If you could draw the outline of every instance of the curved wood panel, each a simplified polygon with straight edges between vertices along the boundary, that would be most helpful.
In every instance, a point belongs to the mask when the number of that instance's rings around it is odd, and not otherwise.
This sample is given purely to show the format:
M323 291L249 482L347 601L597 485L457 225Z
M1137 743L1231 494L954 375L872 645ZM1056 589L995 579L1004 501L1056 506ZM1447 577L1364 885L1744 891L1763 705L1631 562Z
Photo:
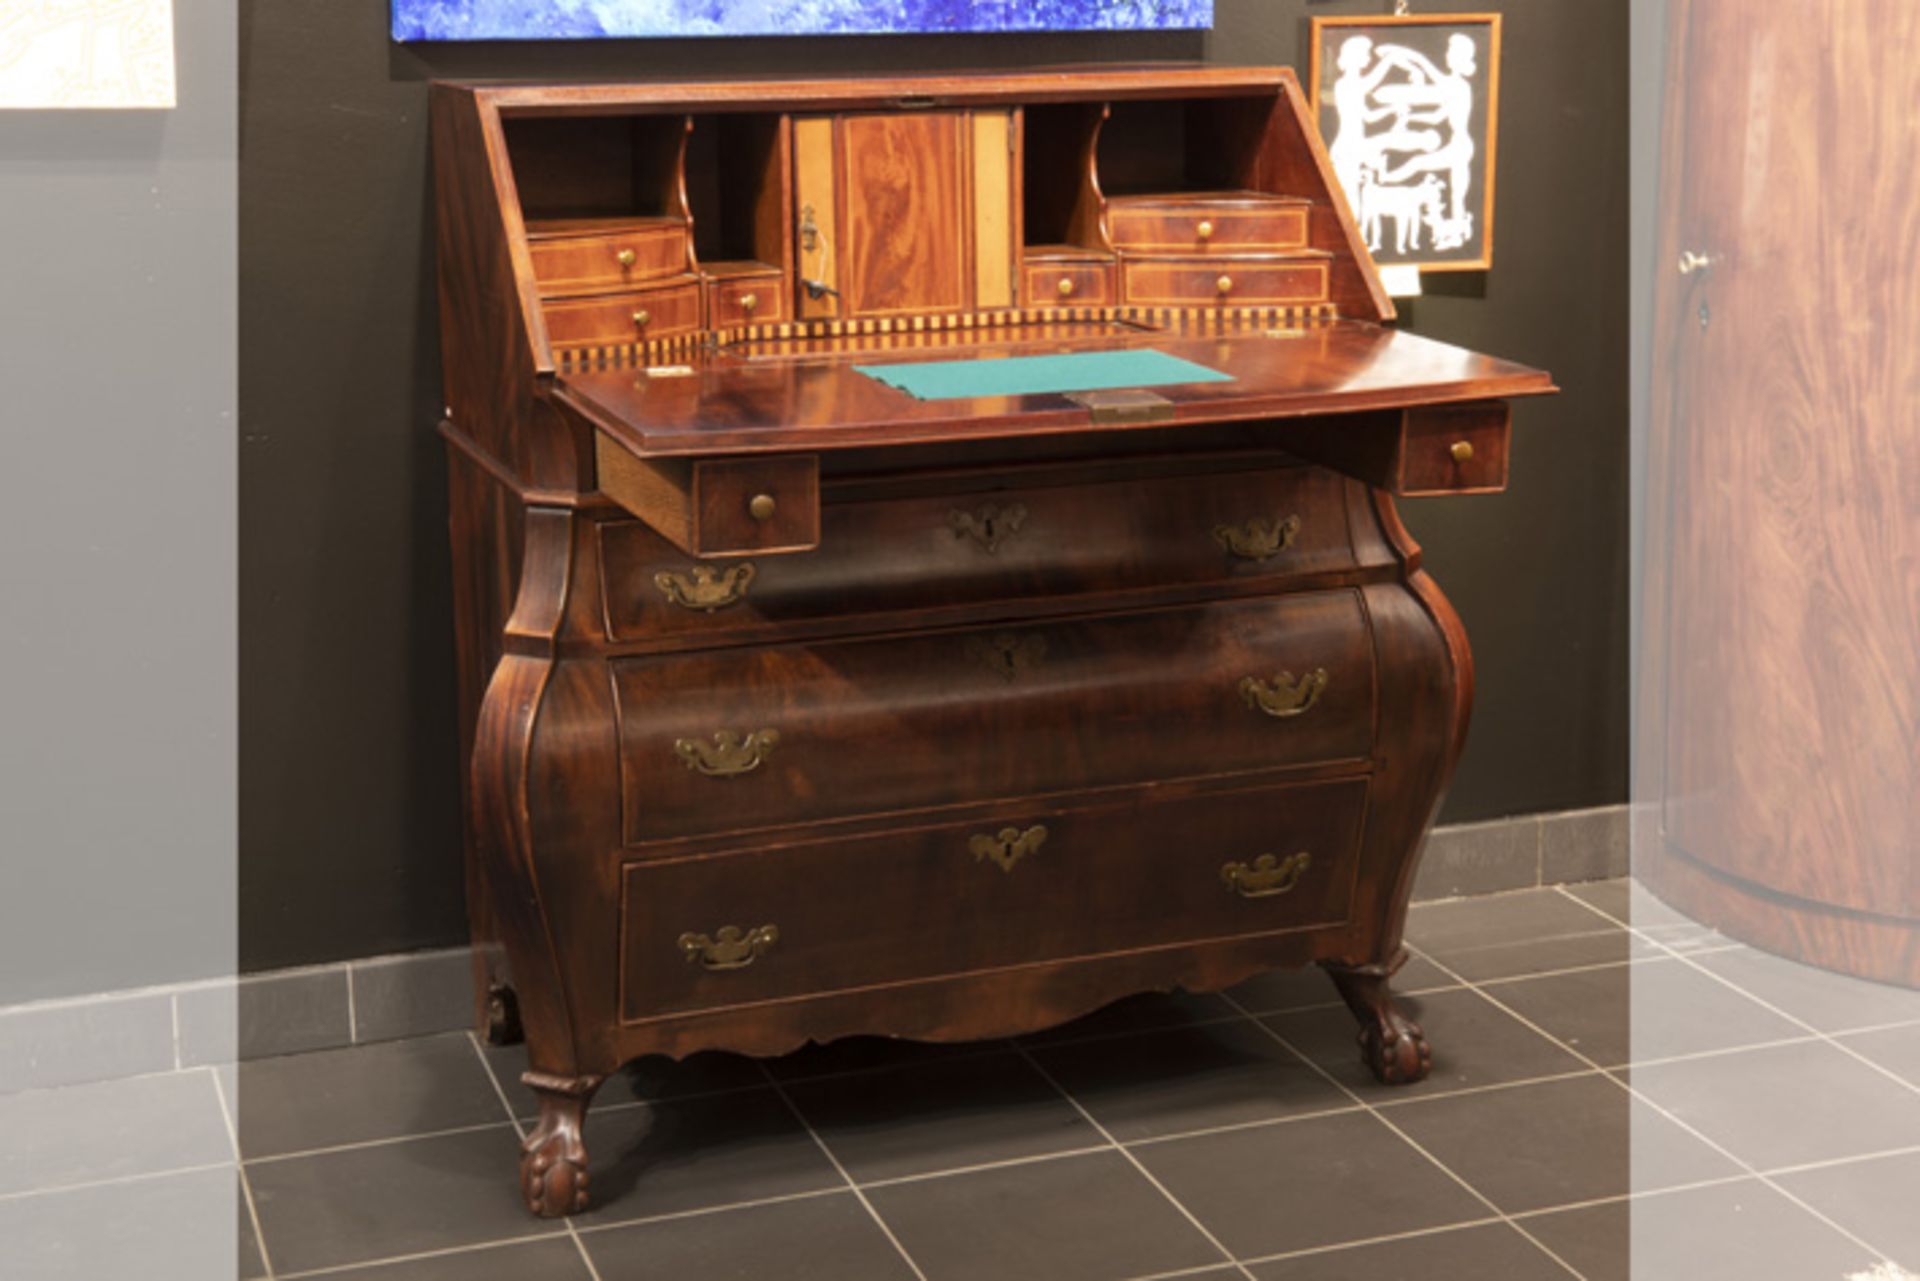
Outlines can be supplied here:
M1899 0L1844 0L1783 7L1696 0L1679 8L1668 142L1655 393L1652 624L1654 780L1664 801L1663 843L1645 873L1689 912L1745 938L1833 968L1920 984L1920 950L1900 941L1920 910L1920 433L1913 428L1920 391L1920 173L1889 158L1920 155L1920 64L1920 9Z

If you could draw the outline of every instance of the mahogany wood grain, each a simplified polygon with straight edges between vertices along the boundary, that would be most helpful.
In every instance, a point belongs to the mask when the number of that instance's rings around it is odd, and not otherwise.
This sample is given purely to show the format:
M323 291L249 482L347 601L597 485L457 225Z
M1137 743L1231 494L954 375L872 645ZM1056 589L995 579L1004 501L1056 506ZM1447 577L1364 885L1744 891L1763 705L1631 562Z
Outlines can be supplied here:
M1091 424L1088 410L1059 394L920 401L855 370L866 359L742 363L724 352L694 361L695 376L654 379L621 370L571 372L556 387L556 399L640 456L828 449L1001 439L1014 435L1086 432ZM1407 333L1347 321L1272 338L1259 331L1205 336L1135 333L1107 337L1104 348L1153 348L1227 374L1232 381L1173 385L1154 389L1173 403L1173 421L1197 423L1279 418L1539 394L1555 390L1547 374ZM1047 351L1046 343L1007 342L990 349L990 354L1027 354Z
M994 822L922 827L872 837L628 864L625 869L622 1021L645 1022L683 1013L811 998L845 991L1209 940L1345 924L1350 908L1367 780L1219 793L1159 804L1138 796L1096 807L1011 802ZM774 925L778 937L762 955L738 969L716 970L684 954L677 941L687 931L710 935L727 923L750 930ZM1247 897L1222 874L1228 866L1303 855L1297 875L1265 883L1259 897ZM1041 830L1005 862L975 853L973 838ZM822 895L809 890L823 884L858 887L858 893Z
M685 273L691 262L686 224L665 218L634 222L620 229L593 236L547 235L529 239L529 251L542 294L549 296L615 291L648 280Z
M1884 0L1759 9L1719 0L1693 0L1675 6L1664 169L1652 407L1646 646L1639 786L1661 806L1635 857L1650 885L1684 911L1735 936L1822 966L1920 987L1920 541L1920 434L1912 430L1920 380L1920 325L1911 302L1920 273L1920 175L1890 158L1920 151L1920 71L1910 55L1920 37L1920 10Z
M1024 265L1022 294L1031 308L1056 308L1106 305L1118 301L1119 292L1113 263L1094 259L1050 256L1044 260L1037 260L1030 252Z
M1122 294L1127 302L1147 305L1210 304L1220 306L1262 304L1308 304L1328 299L1328 263L1269 257L1179 257L1155 258L1136 256L1122 260Z
M1250 191L1114 198L1110 203L1109 217L1114 245L1123 252L1154 254L1236 253L1306 249L1311 203L1303 198L1263 196Z
M546 327L555 347L595 344L630 343L696 331L702 324L702 296L699 281L686 277L675 277L669 282L624 293L549 300L545 307Z
M964 608L1005 617L1012 602L1069 604L1076 609L1119 608L1159 591L1258 592L1359 569L1350 540L1347 489L1337 478L1277 456L1239 453L1209 466L1191 458L1155 458L1106 476L1090 475L1087 463L999 468L967 474L953 487L905 480L825 491L818 550L805 556L765 558L738 602L710 611L681 608L661 592L655 578L662 572L690 572L695 563L647 526L630 520L601 523L594 555L606 608L604 637L612 642L651 639L681 647L793 635L795 624L820 623L882 631ZM1240 556L1222 546L1217 531L1256 523L1285 536Z
M1019 797L1173 778L1241 773L1280 766L1366 761L1372 746L1374 678L1365 620L1356 593L1343 591L1071 622L619 661L611 672L618 702L626 839L629 844L959 803L973 797ZM768 731L779 739L745 774L714 778L689 767L675 746ZM1264 712L1242 688L1249 680L1280 686L1286 716Z
M846 300L844 314L852 317L960 312L973 306L973 291L968 115L961 112L848 114L837 122L836 169L840 214L840 289Z
M1397 412L1363 415L1348 421L1305 424L1288 438L1288 448L1301 456L1398 496L1496 492L1506 487L1511 430L1511 408L1504 400L1412 407Z

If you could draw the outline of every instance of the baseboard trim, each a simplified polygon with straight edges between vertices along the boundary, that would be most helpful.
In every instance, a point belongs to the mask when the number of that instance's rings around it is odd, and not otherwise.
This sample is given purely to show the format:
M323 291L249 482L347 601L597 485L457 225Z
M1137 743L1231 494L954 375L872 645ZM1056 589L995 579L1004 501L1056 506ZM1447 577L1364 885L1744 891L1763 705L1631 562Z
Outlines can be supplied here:
M473 1011L469 950L462 947L359 959L210 981L0 1008L0 1093L227 1064L243 1060L456 1030L469 1026ZM1624 876L1628 873L1628 806L1618 806L1522 816L1438 828L1428 837L1414 891L1417 902Z

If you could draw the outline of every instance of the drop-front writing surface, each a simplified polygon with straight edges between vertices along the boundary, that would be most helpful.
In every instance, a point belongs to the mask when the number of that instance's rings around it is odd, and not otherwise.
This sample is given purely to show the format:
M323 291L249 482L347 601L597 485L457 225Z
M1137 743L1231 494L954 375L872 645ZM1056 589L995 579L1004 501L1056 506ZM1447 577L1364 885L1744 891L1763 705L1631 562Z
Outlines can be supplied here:
M587 1203L583 1114L601 1079L633 1057L719 1048L764 1055L859 1032L948 1041L1032 1031L1142 989L1215 990L1272 967L1323 964L1360 1023L1363 1056L1384 1080L1417 1080L1430 1055L1389 994L1416 852L1463 742L1473 676L1464 634L1393 511L1395 494L1484 492L1505 486L1509 398L1553 390L1545 373L1399 332L1287 72L1196 68L777 83L435 87L434 136L457 612L478 1005L490 1035L525 1038L542 1119L523 1152L522 1189L537 1214L568 1214ZM924 401L874 375L891 363L1154 351L1214 371L1216 380L973 396L964 370Z

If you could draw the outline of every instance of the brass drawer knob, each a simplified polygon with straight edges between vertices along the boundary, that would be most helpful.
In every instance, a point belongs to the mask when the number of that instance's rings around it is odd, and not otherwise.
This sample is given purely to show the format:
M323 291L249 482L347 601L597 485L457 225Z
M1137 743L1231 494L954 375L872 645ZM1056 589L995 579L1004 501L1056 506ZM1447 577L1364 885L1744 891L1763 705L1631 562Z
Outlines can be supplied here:
M1230 293L1233 287L1233 281L1231 277L1223 274L1215 282L1217 291L1220 295L1224 296Z
M1317 703L1329 683L1329 674L1325 668L1316 668L1296 681L1291 672L1279 672L1270 683L1250 676L1239 682L1238 690L1248 707L1270 717L1289 718L1302 715Z
M1203 219L1196 228L1197 237L1203 241L1210 240L1214 233L1215 227L1212 221Z
M632 313L632 320L636 328L645 328L652 319L650 311L646 309L639 309Z
M1460 465L1471 461L1476 453L1472 443L1466 440L1460 440L1452 443L1449 448L1449 452L1453 460Z
M1076 288L1075 281L1070 277L1063 276L1059 281L1057 287L1059 295L1064 298L1072 296Z
M655 585L672 603L690 610L712 612L739 602L745 598L756 571L752 562L743 561L720 570L708 565L696 565L690 572L662 571L654 576Z
M721 927L713 937L703 933L688 932L680 935L676 943L688 961L718 971L742 969L752 964L779 940L779 932L775 925L769 924L749 930L730 925Z
M1036 853L1048 838L1048 829L1042 825L1034 825L1022 831L1010 826L992 834L976 834L969 839L968 847L976 862L990 860L1005 872L1010 872L1014 865L1030 854Z
M1228 862L1221 870L1221 878L1229 889L1245 898L1261 898L1282 895L1294 889L1311 865L1311 855L1306 851L1300 851L1282 860L1272 853L1259 855L1251 865L1241 861Z
M775 729L761 729L742 736L732 731L718 731L711 742L682 737L674 742L674 751L692 771L711 777L733 777L751 772L760 766L779 742L781 737Z
M1264 561L1288 549L1293 543L1301 527L1299 515L1283 517L1255 517L1236 525L1220 524L1213 529L1213 537L1223 550L1238 558L1257 561Z
M771 520L775 514L777 506L775 498L771 494L761 493L753 496L748 503L748 513L755 522L765 523Z
M619 250L616 256L617 261L622 268L629 268L634 266L637 260L637 256L634 250L630 248L624 248Z
M743 312L750 315L754 312L758 305L757 293L749 292L739 297L739 306Z

